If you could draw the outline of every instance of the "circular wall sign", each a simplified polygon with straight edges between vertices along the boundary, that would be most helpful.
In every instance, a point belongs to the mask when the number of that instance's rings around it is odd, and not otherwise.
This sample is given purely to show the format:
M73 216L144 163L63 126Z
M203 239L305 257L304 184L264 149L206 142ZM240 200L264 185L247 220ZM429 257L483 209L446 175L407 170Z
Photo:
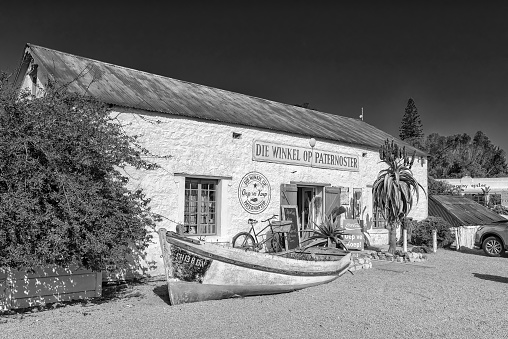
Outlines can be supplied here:
M241 180L238 189L238 195L240 203L246 211L252 214L257 214L263 212L269 205L271 198L271 188L267 179L263 174L256 172L249 172Z

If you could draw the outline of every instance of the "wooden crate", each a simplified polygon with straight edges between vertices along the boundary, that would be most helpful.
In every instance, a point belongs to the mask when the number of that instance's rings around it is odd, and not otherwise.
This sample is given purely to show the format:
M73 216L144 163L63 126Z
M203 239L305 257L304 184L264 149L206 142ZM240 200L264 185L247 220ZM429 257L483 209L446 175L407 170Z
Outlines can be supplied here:
M4 310L30 307L49 303L99 297L102 295L102 273L78 268L76 267L64 268L50 266L42 268L37 268L33 274L23 270L19 270L0 268L0 310Z

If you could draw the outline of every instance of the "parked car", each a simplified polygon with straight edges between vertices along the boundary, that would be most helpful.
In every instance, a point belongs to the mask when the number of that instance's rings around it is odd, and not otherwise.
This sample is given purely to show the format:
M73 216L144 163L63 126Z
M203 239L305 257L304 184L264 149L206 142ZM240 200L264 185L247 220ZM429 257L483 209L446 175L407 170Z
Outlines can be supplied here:
M489 256L495 257L499 256L506 250L508 250L508 220L503 220L479 227L476 233L475 238L475 246L483 249L484 252Z

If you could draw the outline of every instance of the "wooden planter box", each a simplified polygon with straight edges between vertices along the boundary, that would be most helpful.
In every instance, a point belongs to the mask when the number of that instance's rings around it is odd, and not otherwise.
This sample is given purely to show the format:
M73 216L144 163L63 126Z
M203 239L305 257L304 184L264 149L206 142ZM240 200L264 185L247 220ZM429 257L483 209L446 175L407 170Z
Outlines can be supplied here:
M61 301L66 301L90 298L100 297L102 293L102 273L73 267L68 268L52 267L37 268L33 274L22 270L17 270L0 268L0 310L5 310L30 307Z

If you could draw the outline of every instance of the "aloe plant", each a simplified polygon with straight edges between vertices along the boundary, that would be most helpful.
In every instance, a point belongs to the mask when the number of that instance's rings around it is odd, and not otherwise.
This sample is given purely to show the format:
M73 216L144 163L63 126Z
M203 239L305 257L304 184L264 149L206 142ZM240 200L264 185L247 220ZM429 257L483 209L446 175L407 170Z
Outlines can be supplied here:
M396 230L402 219L407 217L415 202L418 203L419 197L419 187L426 194L422 185L417 182L413 175L411 168L415 160L416 150L412 156L408 156L404 147L400 148L392 140L391 144L387 139L379 151L380 159L389 167L380 171L377 178L372 187L373 205L374 211L379 209L388 223L387 227L390 233L389 238L389 252L393 254L396 248Z
M312 235L306 241L310 243L304 248L316 246L321 246L334 247L334 244L342 246L343 248L347 248L340 238L344 233L344 229L340 225L340 220L339 216L347 211L343 206L339 206L341 207L334 208L329 215L324 217L321 224L315 224L316 228L317 228Z

